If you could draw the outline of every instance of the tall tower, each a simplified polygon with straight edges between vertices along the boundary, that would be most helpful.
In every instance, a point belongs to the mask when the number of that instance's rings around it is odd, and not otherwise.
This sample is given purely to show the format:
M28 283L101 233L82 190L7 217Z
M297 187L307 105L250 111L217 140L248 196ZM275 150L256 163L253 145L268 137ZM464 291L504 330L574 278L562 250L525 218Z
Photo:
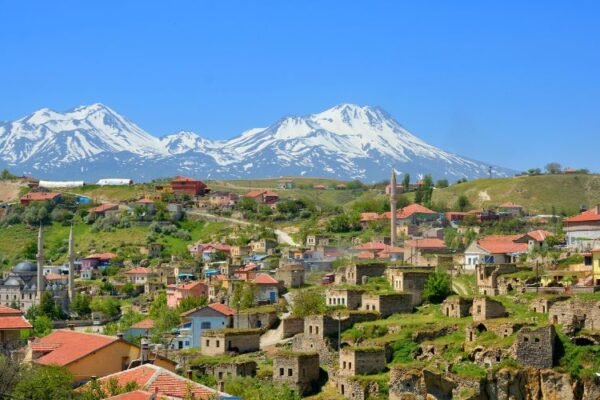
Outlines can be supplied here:
M392 169L390 184L390 200L391 222L391 246L395 246L397 241L396 234L396 218L397 220L396 211L396 185L397 187L396 178L396 174L393 168Z
M71 224L68 246L68 294L69 302L72 302L74 297L74 264L75 260L74 247L73 226Z
M43 236L43 232L41 224L38 232L37 253L36 257L37 263L37 301L39 305L41 302L42 296L44 292L44 278L43 274L44 258L44 251L43 247L44 243Z

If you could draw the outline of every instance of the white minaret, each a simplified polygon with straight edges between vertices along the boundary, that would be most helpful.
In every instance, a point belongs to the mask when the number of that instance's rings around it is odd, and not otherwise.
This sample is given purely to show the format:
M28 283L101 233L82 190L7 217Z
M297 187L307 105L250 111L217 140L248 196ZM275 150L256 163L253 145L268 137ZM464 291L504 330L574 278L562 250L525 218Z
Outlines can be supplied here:
M69 302L72 302L74 297L74 263L75 261L74 246L73 227L71 224L68 246L68 288L68 294Z
M44 243L43 238L43 232L41 223L38 234L37 253L36 257L37 263L37 301L40 305L44 289L44 278L43 274L44 258L44 251L43 247Z
M396 175L394 169L392 169L391 177L390 182L390 200L391 222L391 246L395 246L397 242L396 233L396 218L397 220L396 211Z

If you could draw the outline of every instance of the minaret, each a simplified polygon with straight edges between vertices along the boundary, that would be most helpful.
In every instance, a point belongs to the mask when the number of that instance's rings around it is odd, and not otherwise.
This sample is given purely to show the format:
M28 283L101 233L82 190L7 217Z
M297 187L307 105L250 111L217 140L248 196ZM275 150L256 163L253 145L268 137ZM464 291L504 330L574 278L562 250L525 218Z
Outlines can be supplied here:
M74 297L74 264L75 260L74 247L73 226L71 224L68 246L68 294L69 302L72 302Z
M397 220L396 211L396 174L393 168L392 170L390 182L390 200L391 222L391 246L395 246L397 242L396 233L396 218Z
M41 223L38 234L37 253L36 257L37 263L37 301L40 305L44 289L44 278L43 274L44 258L44 251L43 247L44 243L43 238L43 232Z

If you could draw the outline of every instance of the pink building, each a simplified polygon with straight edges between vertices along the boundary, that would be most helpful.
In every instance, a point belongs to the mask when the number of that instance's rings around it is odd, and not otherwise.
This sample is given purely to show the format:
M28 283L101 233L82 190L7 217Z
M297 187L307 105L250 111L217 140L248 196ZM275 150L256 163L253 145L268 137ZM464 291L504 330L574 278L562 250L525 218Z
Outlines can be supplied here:
M167 303L168 307L172 308L176 308L180 303L182 299L192 296L193 297L208 296L208 286L202 282L190 282L186 283L177 285L169 285L167 288Z

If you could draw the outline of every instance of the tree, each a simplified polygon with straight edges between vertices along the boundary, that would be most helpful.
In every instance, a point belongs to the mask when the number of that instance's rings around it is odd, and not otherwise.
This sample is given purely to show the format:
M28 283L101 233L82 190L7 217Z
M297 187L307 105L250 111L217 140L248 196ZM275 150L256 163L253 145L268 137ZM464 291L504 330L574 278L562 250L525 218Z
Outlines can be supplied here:
M560 164L556 162L550 162L545 166L545 170L550 174L559 174L562 170L561 164Z
M75 398L71 386L74 377L66 368L55 366L38 366L32 365L24 372L24 376L15 387L12 393L12 398L32 400L66 400Z
M178 305L177 309L179 313L183 313L201 306L204 306L208 304L206 296L198 296L200 297L193 296L189 296L182 299Z
M9 172L8 169L3 169L0 173L0 180L9 180L16 179L17 177Z
M33 332L35 336L40 337L48 335L52 331L53 327L52 320L48 317L44 315L39 315L34 318L32 324L33 328Z
M20 258L31 260L35 259L36 258L37 250L37 243L34 241L29 241L23 247L20 253Z
M449 296L453 293L451 286L450 278L448 274L444 272L437 272L430 275L429 276L425 284L423 291L423 297L431 303L438 304L445 300Z
M150 305L149 315L154 322L153 334L153 339L162 340L163 339L163 334L170 331L180 323L180 316L177 310L168 307L167 302L166 294L163 292L156 296L154 300Z
M435 185L436 188L447 188L449 185L449 183L447 179L441 179L437 181Z
M8 395L12 392L14 388L23 378L23 369L25 365L11 358L4 356L0 356L0 399L10 398Z
M225 386L225 391L230 394L237 396L246 400L300 400L302 397L296 392L285 385L269 383L264 382L255 377L240 377L227 380Z
M83 317L87 316L91 314L91 310L90 305L91 301L91 297L83 293L78 293L74 296L73 301L69 305L70 310L74 313L79 317Z
M325 313L327 309L324 296L322 294L318 289L306 289L298 291L294 294L292 307L291 310L292 314L296 317L303 318L310 315L321 314Z
M345 213L336 215L328 220L326 226L327 231L335 233L339 233L355 231L360 230L360 215L357 213L350 213L348 214Z
M122 394L131 392L138 389L139 385L135 381L128 382L121 386L116 378L112 377L104 384L99 381L100 380L95 379L89 382L80 392L78 398L80 400L101 400Z
M90 304L90 309L94 312L101 312L105 316L110 318L115 317L119 315L121 306L119 301L113 297L94 297Z
M403 177L403 184L402 182L405 191L409 191L410 187L410 174L406 173L405 173Z
M470 204L469 200L466 195L462 194L457 199L455 208L462 212L466 211L470 206Z

